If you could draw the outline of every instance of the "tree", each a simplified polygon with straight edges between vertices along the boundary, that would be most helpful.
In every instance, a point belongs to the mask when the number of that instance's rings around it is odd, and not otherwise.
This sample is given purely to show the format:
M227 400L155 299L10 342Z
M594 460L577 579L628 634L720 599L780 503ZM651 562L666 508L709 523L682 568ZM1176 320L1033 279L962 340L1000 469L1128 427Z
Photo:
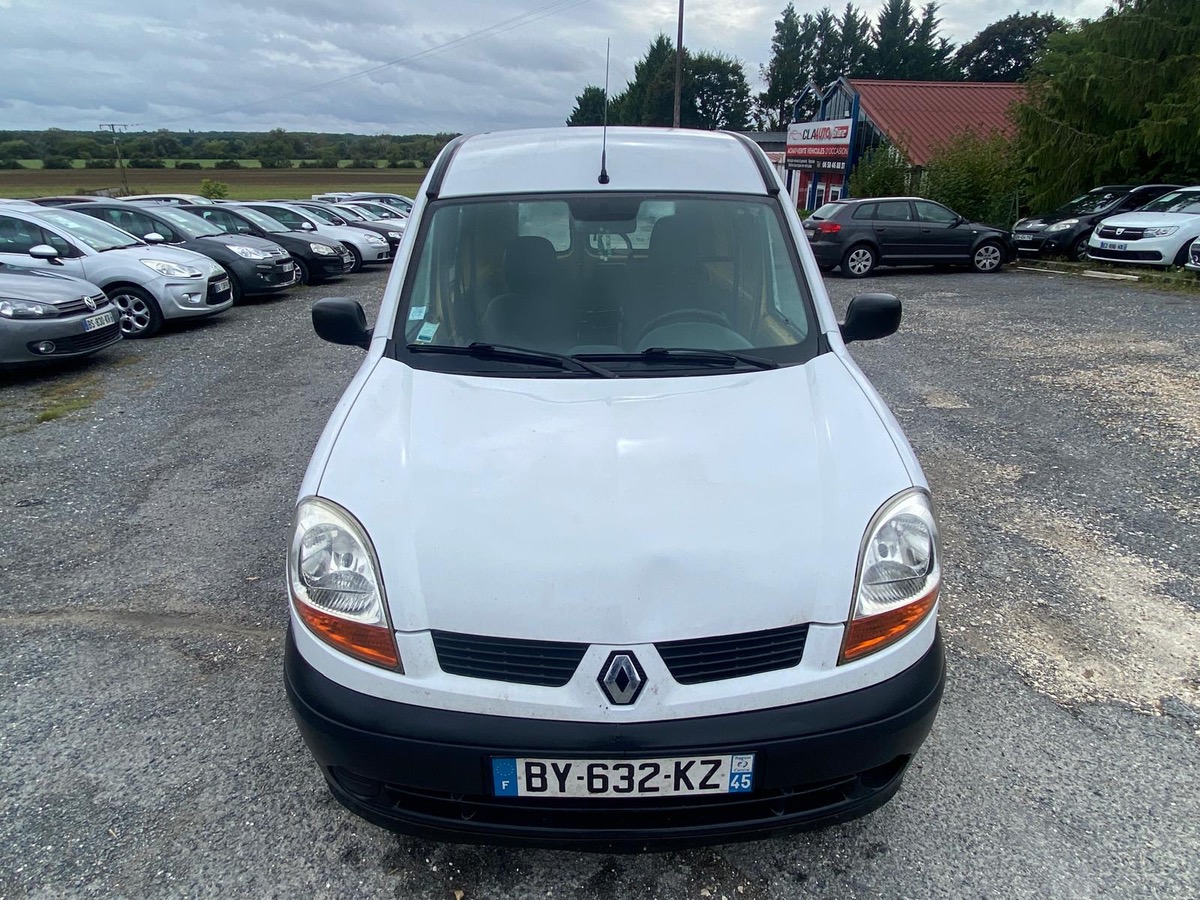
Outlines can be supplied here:
M703 129L745 130L748 126L751 101L749 87L742 64L736 60L718 53L700 52L686 59L686 93L681 99L681 124Z
M622 93L613 98L610 110L610 122L620 124L670 126L673 120L674 75L675 55L673 43L669 37L660 33L650 45L645 56L635 65L633 78Z
M199 190L200 195L209 199L224 199L228 197L229 193L229 185L223 182L207 178L202 178Z
M1131 0L1120 9L1068 32L1051 34L1045 55L1029 74L1029 98L1016 109L1020 132L1021 154L1028 164L1032 205L1046 209L1100 183L1131 181L1171 181L1188 184L1200 181L1200 58L1200 4L1178 0Z
M910 170L903 153L891 145L884 143L873 148L865 153L855 166L850 177L850 194L855 197L876 197L903 196L910 193Z
M565 123L569 126L601 125L604 121L606 98L603 88L588 84L576 98L576 107Z
M761 76L767 88L756 97L756 121L762 130L779 131L792 121L793 108L810 79L810 61L813 51L813 34L811 30L806 31L804 21L796 12L793 4L789 2L775 23L771 47L771 58L767 65L760 68ZM811 15L804 18L811 21Z
M951 61L953 46L937 33L941 22L936 17L938 6L933 1L924 6L919 20L915 15L912 0L886 0L871 34L871 46L865 62L866 75L874 78L904 80L945 80L955 75Z
M1069 22L1052 14L1033 12L1026 15L1015 13L986 27L958 50L954 62L967 81L998 82L1013 82L1023 80L1030 67L1042 56L1050 35L1069 29Z
M836 37L839 55L840 73L849 76L861 74L871 48L870 39L871 26L868 18L849 2L837 22L837 33Z
M999 133L982 136L966 130L934 151L926 165L921 184L921 194L942 203L969 219L1004 228L1009 228L1017 217L1017 198L1020 175L1012 142Z

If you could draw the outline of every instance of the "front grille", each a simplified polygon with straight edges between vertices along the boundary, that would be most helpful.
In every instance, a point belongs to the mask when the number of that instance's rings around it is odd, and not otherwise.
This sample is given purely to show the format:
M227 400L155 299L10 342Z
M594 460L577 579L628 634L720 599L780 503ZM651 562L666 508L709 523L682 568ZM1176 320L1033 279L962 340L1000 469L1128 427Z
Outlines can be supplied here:
M60 315L68 315L80 313L89 313L93 311L82 298L55 306ZM107 306L109 302L108 298L101 292L91 297L97 311L102 307Z
M1144 229L1140 228L1125 227L1119 229L1113 226L1103 226L1098 229L1099 238L1123 240L1141 240L1144 236Z
M755 674L793 667L799 664L802 658L808 631L808 623L772 630L662 643L657 643L655 647L675 680L682 684L695 684Z
M1162 253L1155 251L1120 250L1104 249L1089 245L1088 252L1089 257L1116 260L1137 260L1151 262L1158 262L1163 260Z
M329 774L358 801L386 815L400 815L430 822L441 821L474 830L551 830L563 837L609 831L668 834L678 829L761 824L765 827L840 809L890 785L905 769L910 757L902 756L882 766L858 774L796 786L704 797L622 798L513 798L476 794L459 794L372 782L335 767Z
M579 643L551 642L489 637L434 631L432 637L440 668L450 674L515 683L560 687L570 681L589 645Z
M221 291L216 290L217 283L223 280L229 282L231 277L224 275L220 275L210 279L207 286L206 303L209 305L218 305L224 303L232 297L232 285Z
M113 340L120 332L120 320L111 325L88 333L66 337L54 338L55 350L50 354L38 354L50 356L70 354L88 351L104 345ZM39 342L34 341L28 344L29 349L34 352L34 348Z

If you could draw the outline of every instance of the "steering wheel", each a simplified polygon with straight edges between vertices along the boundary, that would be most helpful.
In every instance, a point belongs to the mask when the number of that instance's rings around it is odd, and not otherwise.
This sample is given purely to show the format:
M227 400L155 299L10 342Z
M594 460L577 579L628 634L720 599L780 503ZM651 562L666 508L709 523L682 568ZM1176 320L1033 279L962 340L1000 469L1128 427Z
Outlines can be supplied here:
M695 308L686 308L673 311L657 317L650 321L644 328L638 342L655 329L680 321L698 321L718 325L728 329L730 324L725 316L714 311Z

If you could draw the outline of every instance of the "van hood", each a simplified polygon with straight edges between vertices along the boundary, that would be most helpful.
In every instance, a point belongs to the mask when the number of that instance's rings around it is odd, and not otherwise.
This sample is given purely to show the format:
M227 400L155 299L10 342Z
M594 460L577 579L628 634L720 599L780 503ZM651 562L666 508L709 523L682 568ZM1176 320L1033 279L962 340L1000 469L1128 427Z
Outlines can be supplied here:
M844 362L829 352L797 367L722 375L636 379L493 378L420 371L386 358L376 364L333 440L315 492L349 510L365 526L377 552L395 629L403 631L439 630L519 638L617 644L707 636L847 619L862 532L884 501L913 483L893 436Z

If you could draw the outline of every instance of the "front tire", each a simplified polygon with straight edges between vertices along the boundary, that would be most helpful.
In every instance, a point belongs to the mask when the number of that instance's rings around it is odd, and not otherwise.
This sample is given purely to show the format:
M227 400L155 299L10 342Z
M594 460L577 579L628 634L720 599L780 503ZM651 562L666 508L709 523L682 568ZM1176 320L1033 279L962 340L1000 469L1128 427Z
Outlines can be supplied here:
M870 246L866 244L858 244L849 248L843 257L841 264L841 270L843 277L852 278L864 278L874 270L878 262L876 251Z
M1088 261L1088 244L1090 233L1084 235L1077 239L1071 247L1067 255L1070 260L1076 262L1084 262Z
M353 264L350 270L350 273L357 273L361 271L363 266L363 259L361 253L353 246L349 244L346 245L353 258Z
M230 273L229 278L231 286L231 297L232 301L235 305L242 302L244 295L244 290L240 280L236 275Z
M985 274L991 274L1000 270L1004 262L1004 254L1002 246L996 241L986 241L977 247L972 256L972 266L975 272Z
M163 317L157 301L147 292L140 288L122 285L106 290L106 294L118 310L120 317L120 326L123 337L131 339L149 338L158 333L163 323Z
M297 272L297 283L306 286L312 283L310 270L305 262L298 257L294 257L293 259Z

